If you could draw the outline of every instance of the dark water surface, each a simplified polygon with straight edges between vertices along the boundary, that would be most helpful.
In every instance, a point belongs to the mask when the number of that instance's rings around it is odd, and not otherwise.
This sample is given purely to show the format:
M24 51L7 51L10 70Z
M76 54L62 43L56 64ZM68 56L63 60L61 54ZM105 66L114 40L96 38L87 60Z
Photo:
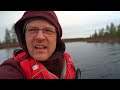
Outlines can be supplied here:
M75 66L80 68L81 70L81 78L84 79L120 79L120 43L94 43L78 42L75 42L71 43L66 43L66 51L70 53L71 55L71 57L75 64ZM0 63L1 63L6 59L10 57L12 57L12 53L14 49L8 49L10 50L2 49L4 50L0 50Z
M79 67L81 70L81 74L82 74L81 78L84 79L120 79L120 43L92 43L80 42L77 42L73 43L66 43L66 47L67 47L66 51L68 51L71 55L72 58L75 63L76 67Z

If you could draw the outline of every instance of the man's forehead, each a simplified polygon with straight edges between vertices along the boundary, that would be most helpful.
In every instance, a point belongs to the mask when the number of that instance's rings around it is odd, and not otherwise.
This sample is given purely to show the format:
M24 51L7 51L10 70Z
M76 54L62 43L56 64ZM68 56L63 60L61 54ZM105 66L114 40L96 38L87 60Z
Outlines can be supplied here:
M55 28L55 27L51 22L44 18L33 18L28 20L27 20L24 25L24 28L28 26L34 26L36 24L37 25L45 25L47 28L47 26L50 27L50 26ZM39 24L39 23L40 23L41 24Z

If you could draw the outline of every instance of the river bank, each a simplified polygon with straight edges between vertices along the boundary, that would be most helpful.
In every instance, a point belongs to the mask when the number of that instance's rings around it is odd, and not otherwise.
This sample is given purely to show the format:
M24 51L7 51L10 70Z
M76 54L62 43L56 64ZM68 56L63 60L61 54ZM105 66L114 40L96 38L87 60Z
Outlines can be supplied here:
M65 43L72 42L82 42L86 41L86 38L71 38L67 39L63 39L61 40Z
M91 43L100 43L98 42L103 43L108 42L109 43L120 42L120 38L95 38L93 39L86 39L86 42Z
M2 45L1 44L0 49L8 49L15 48L19 48L20 47L19 44L15 44L17 45Z
M65 43L76 42L81 42L94 43L103 43L108 42L109 43L120 42L120 38L72 38L68 39L63 39L61 40ZM1 49L5 49L16 48L20 47L19 44L15 44L17 45L2 45L0 48Z
M109 43L120 42L120 38L74 38L72 39L62 39L64 43L65 41L65 43L72 42L82 42L95 43L100 43L98 42L102 43L107 42Z

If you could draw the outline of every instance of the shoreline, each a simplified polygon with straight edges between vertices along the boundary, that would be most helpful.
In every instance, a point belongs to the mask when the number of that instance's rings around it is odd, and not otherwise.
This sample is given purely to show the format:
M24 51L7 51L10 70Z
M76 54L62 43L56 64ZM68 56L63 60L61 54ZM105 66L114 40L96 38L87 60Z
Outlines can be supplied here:
M71 39L63 39L61 40L65 43L72 42L81 42L94 43L101 43L108 42L109 43L120 42L120 38L75 38Z
M8 50L12 48L19 48L21 46L18 45L14 45L16 46L10 46L4 47L4 45L1 49L0 47L0 50L4 49L8 49Z
M63 39L61 40L65 43L76 42L81 42L94 43L120 43L120 38L93 38L95 39L89 38L72 38L68 39ZM18 45L15 45L11 46L4 46L6 47L2 46L0 49L0 50L5 49L17 48L21 47Z

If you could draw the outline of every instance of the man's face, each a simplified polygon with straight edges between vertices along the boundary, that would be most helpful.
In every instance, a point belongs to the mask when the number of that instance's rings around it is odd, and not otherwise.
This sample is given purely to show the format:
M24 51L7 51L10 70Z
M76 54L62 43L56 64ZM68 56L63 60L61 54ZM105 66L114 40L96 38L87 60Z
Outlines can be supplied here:
M55 27L47 21L45 20L35 20L30 22L26 25L25 32L25 38L28 51L32 58L38 61L44 61L48 59L54 52L56 48L56 45L57 35Z

